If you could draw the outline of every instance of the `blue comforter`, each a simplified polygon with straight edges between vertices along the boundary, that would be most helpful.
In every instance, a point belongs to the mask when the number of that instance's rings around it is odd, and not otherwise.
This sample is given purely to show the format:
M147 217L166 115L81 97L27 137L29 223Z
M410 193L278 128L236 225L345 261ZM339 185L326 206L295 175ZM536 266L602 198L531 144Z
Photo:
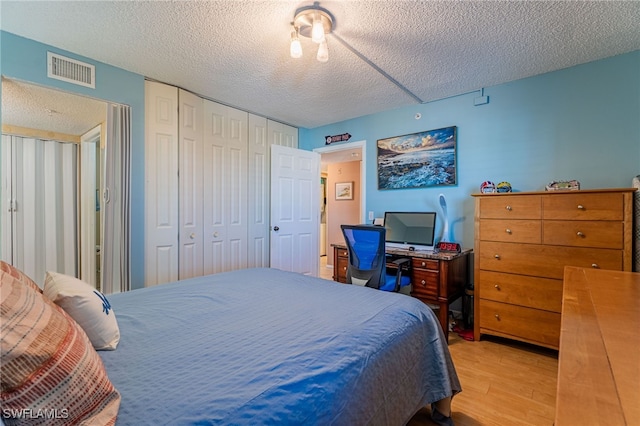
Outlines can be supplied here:
M356 425L360 424L403 425L424 405L455 394L461 389L439 323L430 309L414 298L357 286L347 285L273 269L248 269L191 279L109 296L120 327L121 339L116 351L99 351L110 379L122 395L117 425L206 424L235 425Z

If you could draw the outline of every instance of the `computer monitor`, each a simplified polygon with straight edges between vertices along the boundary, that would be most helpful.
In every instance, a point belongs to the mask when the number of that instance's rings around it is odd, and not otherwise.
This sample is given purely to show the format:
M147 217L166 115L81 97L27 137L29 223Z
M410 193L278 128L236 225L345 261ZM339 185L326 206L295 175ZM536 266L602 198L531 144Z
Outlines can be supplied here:
M385 212L384 221L384 226L386 229L386 247L426 251L434 249L434 242L436 219L436 212Z

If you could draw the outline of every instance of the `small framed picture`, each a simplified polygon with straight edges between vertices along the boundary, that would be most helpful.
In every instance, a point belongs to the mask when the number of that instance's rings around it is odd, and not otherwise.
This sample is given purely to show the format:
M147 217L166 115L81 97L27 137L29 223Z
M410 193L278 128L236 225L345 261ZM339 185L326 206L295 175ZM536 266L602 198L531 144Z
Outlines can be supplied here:
M344 182L342 183L336 183L335 191L335 200L353 200L353 182Z

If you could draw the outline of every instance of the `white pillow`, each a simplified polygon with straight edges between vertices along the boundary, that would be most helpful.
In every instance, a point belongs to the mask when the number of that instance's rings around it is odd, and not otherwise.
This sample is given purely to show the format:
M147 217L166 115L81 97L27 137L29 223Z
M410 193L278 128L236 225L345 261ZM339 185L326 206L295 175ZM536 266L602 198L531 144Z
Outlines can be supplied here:
M46 274L43 294L62 308L82 327L96 350L115 350L121 336L115 315L106 297L87 283L73 277L54 272L47 272Z

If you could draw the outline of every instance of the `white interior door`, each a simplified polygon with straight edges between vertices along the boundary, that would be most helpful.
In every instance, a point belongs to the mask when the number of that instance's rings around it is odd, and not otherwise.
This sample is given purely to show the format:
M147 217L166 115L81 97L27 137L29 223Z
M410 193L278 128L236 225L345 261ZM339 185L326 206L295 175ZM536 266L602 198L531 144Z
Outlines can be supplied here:
M317 277L319 261L319 207L320 157L318 153L271 144L271 234L270 261L271 267Z

